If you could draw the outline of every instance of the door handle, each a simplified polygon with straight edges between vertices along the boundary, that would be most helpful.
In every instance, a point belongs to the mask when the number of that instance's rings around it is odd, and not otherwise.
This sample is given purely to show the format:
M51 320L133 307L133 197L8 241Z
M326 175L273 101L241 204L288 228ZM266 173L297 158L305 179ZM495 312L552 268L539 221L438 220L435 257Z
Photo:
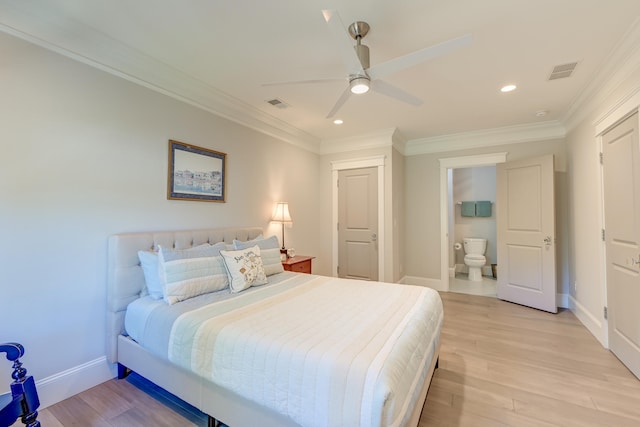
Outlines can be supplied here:
M547 236L544 240L544 242L546 246L550 246L552 244L552 240L551 236Z
M638 259L633 258L632 261L632 265L636 265L640 264L640 253L638 256Z
M377 240L377 234L375 233L373 233L371 237L371 241L374 242L378 241Z

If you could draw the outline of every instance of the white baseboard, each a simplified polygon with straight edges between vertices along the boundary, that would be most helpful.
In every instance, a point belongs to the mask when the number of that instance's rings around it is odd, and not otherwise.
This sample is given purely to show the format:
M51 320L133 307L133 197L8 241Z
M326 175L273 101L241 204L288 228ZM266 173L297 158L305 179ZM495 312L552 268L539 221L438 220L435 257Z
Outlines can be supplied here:
M568 299L569 303L569 308L583 325L594 335L604 348L608 348L608 334L606 320L600 320L592 314L581 304L573 296L569 295Z
M434 279L412 276L404 276L399 283L411 285L414 285L428 287L434 289L438 291L445 291L441 279Z
M557 299L556 299L558 307L563 308L570 308L569 301L569 296L570 295L566 294L557 293Z
M43 409L77 394L113 378L116 376L114 366L108 363L106 357L102 357L48 377L41 380L36 380L36 386L40 402L40 409Z

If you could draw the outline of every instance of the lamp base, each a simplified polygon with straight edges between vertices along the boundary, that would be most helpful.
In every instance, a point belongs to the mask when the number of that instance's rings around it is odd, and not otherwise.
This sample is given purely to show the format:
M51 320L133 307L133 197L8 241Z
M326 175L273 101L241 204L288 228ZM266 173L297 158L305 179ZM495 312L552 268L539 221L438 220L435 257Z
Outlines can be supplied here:
M287 249L285 249L284 247L280 249L280 258L283 262L287 260L288 258Z

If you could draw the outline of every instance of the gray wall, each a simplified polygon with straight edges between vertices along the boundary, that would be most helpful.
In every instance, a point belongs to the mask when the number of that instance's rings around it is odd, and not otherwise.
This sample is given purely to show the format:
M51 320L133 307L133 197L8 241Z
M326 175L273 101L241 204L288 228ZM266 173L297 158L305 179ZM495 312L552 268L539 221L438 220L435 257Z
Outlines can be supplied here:
M286 232L286 242L301 254L320 255L319 203L314 191L320 187L318 156L137 85L1 33L0 50L3 61L0 82L1 149L0 185L0 275L0 341L18 341L26 346L25 366L40 380L105 356L106 257L108 236L118 232L233 226L262 226L267 234L280 234L280 229L269 221L275 201L288 200L294 223ZM210 203L166 200L168 142L169 138L227 153L227 203ZM9 363L0 364L1 378L9 378ZM9 385L4 381L0 393Z

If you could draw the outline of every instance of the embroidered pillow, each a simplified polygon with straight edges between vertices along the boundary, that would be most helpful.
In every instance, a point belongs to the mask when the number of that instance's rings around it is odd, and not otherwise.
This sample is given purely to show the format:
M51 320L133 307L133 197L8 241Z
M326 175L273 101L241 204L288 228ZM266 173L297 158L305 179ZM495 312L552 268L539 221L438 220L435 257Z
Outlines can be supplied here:
M252 247L240 250L232 251L220 250L222 257L229 276L230 289L232 293L237 293L252 286L262 285L267 283L267 279L261 257L261 250L257 245Z
M229 283L224 265L219 252L226 247L223 242L203 248L194 248L182 250L170 249L160 247L158 257L159 276L163 284L163 298L169 305L177 302L204 294L225 289Z
M265 273L268 276L285 271L284 270L280 257L280 253L279 244L276 236L275 235L268 238L257 238L253 240L245 242L234 240L233 242L235 249L240 250L256 245L260 248L261 257L263 262Z

